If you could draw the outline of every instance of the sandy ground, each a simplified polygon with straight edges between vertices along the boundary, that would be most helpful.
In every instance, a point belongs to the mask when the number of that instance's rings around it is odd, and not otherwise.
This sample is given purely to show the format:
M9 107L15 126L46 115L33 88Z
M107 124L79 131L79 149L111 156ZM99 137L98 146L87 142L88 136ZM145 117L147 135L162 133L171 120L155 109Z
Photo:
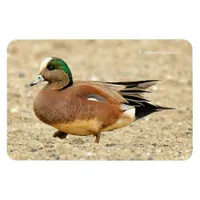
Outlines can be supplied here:
M10 158L18 160L101 160L178 160L188 159L192 153L192 50L190 45L187 41L179 40L79 40L59 40L55 41L47 40L33 41L14 41L9 44L8 49L8 118L7 151ZM35 79L39 71L39 66L42 60L49 56L56 56L65 60L69 64L75 80L126 81L152 79L157 79L162 80L155 86L150 89L152 93L146 96L154 102L163 106L173 107L178 108L174 111L164 111L150 115L143 119L137 121L129 126L113 131L102 134L100 144L95 144L93 136L82 137L69 135L66 139L61 140L52 136L56 129L44 124L37 119L33 112L33 100L45 83L33 87L29 87L30 82Z

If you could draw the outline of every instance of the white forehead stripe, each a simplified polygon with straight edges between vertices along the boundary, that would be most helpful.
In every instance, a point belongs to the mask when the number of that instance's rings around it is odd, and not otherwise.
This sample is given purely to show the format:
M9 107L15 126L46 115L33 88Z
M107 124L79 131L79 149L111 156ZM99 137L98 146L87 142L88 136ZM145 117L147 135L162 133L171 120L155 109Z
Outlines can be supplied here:
M46 58L42 61L42 62L40 66L40 73L45 69L47 65L52 59L52 57L48 57Z

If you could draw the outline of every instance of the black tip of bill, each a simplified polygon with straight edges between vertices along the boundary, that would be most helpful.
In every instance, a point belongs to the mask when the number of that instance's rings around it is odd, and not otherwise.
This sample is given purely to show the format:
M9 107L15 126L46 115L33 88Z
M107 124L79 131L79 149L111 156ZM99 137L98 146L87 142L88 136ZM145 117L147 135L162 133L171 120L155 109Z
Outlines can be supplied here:
M32 82L30 85L31 86L33 86L37 84L37 83Z

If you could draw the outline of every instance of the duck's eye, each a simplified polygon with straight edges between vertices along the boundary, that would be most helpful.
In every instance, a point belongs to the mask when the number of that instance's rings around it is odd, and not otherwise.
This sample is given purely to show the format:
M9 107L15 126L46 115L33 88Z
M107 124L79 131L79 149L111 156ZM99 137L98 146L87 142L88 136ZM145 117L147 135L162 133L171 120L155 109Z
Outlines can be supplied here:
M54 70L56 68L52 65L50 65L46 67L48 68L46 69L50 70Z

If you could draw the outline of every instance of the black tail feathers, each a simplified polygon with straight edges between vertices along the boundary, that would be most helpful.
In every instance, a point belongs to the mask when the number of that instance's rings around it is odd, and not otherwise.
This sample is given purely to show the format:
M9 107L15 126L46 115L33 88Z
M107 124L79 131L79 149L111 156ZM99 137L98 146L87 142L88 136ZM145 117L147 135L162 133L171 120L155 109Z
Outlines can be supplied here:
M130 106L134 106L136 110L135 115L137 119L144 117L154 112L159 112L157 111L173 109L175 108L171 108L159 106L152 103L147 99L143 97L143 95L146 91L148 93L149 91L145 90L148 88L153 85L155 85L158 80L144 80L146 81L142 81L124 82L106 82L110 84L123 85L126 87L122 89L118 92L123 96L123 98L127 101L123 103L126 104Z
M168 110L175 109L175 108L162 107L162 106L155 105L149 102L143 102L141 106L137 106L136 108L136 112L135 114L137 119L142 118L154 112L156 112L164 110Z

